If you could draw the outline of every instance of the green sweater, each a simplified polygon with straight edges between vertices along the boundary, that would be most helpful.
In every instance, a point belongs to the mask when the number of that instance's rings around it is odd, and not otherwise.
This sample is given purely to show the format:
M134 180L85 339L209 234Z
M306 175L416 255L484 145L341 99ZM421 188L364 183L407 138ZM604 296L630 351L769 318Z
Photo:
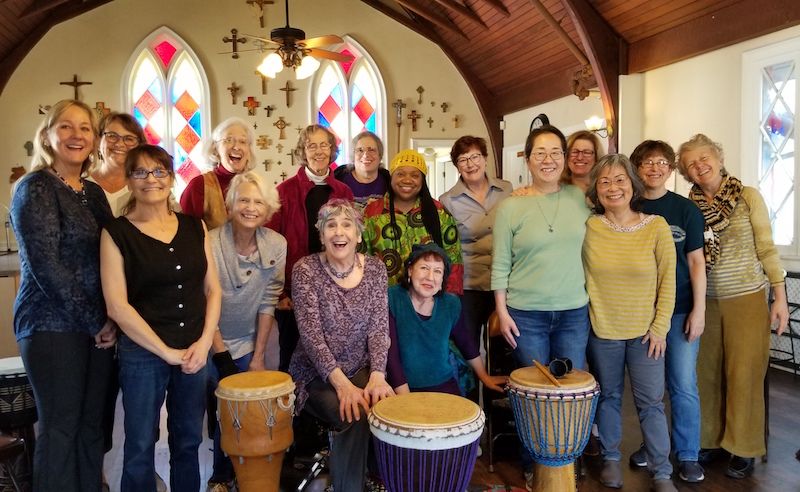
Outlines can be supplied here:
M670 227L662 216L643 214L645 220L625 231L618 230L600 215L591 216L586 224L586 235L583 247L583 261L586 272L586 284L590 299L590 318L595 335L599 338L617 340L633 339L645 335L649 329L657 336L664 338L668 332L675 302L676 278L676 253Z
M507 306L521 310L558 311L578 308L588 303L583 268L580 258L585 231L585 222L590 213L586 206L583 194L576 186L566 185L557 193L541 196L512 196L500 203L495 220L491 280L491 290L507 290ZM551 223L553 231L549 232Z

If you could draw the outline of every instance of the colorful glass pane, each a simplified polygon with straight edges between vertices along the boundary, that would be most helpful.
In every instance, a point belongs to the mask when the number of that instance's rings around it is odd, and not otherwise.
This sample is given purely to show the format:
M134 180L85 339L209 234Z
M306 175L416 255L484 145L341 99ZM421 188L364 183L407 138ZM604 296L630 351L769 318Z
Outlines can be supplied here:
M148 54L141 59L134 72L131 87L131 100L134 101L132 111L133 115L144 129L148 144L160 144L164 133L164 122L163 89L160 73L157 69L153 58Z
M182 115L184 119L188 121L194 116L200 106L197 103L187 92L183 92L179 99L175 103L175 109Z
M324 116L327 121L331 121L335 119L341 111L341 107L336 102L332 96L329 96L323 103L320 107L319 112Z
M153 50L157 55L165 68L169 66L172 59L175 54L178 50L174 45L167 40L164 40L154 46L153 45Z
M345 48L339 52L353 57L352 61L345 61L339 62L346 77L349 76L350 71L357 58L357 55L347 48Z

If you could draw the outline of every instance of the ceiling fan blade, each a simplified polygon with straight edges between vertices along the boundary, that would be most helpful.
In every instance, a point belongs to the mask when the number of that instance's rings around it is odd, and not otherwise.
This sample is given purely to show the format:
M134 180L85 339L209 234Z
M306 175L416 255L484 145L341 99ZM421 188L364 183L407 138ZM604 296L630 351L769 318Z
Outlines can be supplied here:
M243 36L255 39L256 40L266 43L278 46L281 44L270 39L250 34L244 34L243 32Z
M321 58L328 59L341 62L348 62L353 60L353 57L350 55L346 55L322 49L314 48L316 49L309 49L303 51L307 51L308 55L312 56L315 58Z
M327 45L334 44L342 43L343 39L336 35L326 35L324 36L316 37L298 41L297 44L302 46L306 48L314 48Z

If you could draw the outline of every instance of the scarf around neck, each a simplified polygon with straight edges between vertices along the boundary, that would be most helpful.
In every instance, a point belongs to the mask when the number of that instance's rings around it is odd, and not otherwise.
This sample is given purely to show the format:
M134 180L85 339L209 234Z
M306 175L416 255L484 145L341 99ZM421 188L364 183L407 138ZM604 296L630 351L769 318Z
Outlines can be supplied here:
M719 235L730 223L729 219L735 208L744 187L740 180L735 177L728 175L723 180L711 203L707 201L702 189L697 185L693 185L689 193L689 197L700 209L703 214L705 222L704 243L704 251L707 273L711 272L720 255L720 242Z

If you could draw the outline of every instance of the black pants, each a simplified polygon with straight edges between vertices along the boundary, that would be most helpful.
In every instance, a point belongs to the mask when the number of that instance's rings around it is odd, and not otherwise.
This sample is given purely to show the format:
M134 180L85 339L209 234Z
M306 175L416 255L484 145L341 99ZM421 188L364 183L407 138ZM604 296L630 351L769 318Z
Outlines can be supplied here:
M299 333L296 320L295 315L293 310L281 310L275 309L275 318L278 325L279 333L279 347L280 353L278 370L288 372L289 364L293 353L299 340Z
M33 489L39 492L100 492L104 442L103 417L107 390L113 362L113 349L95 349L93 338L84 333L37 332L19 342L20 352L35 396L39 419L39 430L34 457Z

